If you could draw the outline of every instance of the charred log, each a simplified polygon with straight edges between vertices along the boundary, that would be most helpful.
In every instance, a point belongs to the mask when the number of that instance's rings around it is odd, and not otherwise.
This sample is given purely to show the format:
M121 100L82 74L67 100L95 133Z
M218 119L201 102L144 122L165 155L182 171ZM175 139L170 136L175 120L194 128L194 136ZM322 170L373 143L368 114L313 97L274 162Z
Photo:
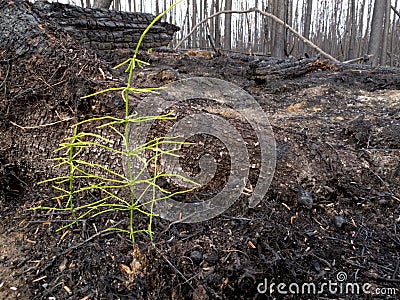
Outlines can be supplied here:
M267 81L275 79L284 79L297 77L313 71L319 70L323 70L332 68L333 66L328 64L321 61L317 58L310 58L299 60L284 59L274 58L269 58L265 60L257 60L251 63L247 74L249 79L253 79L257 81Z
M384 80L389 85L397 86L400 81L400 72L398 68L377 67L373 67L369 65L344 63L333 63L317 58L309 58L298 60L274 58L275 57L265 57L262 59L258 59L250 62L247 72L247 77L258 82L265 82L273 80L279 80L295 78L311 72L328 70L335 71L340 71L359 74L363 79L370 74L379 74L378 78ZM250 61L245 59L241 58L242 61ZM383 85L382 87L388 87Z
M39 2L31 3L24 1L17 0L15 1L1 1L0 6L0 32L0 50L21 55L28 53L51 54L56 49L82 47L97 50L127 49L136 47L141 34L154 18L152 14L123 12L101 9L91 9L57 3ZM172 38L174 33L180 29L176 26L165 22L158 22L145 37L142 45L144 49L160 47L168 45Z

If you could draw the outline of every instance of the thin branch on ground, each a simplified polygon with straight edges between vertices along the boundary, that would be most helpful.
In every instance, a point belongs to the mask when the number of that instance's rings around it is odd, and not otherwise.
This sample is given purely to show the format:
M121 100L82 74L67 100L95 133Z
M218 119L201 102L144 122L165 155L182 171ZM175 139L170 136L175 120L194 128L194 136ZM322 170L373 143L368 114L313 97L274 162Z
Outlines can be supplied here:
M367 55L360 57L349 60L343 62L343 64L350 64L355 63L361 61L366 61L373 57L375 55L369 54L371 55Z
M45 127L53 126L63 122L66 122L74 119L74 117L70 117L62 120L51 123L34 126L22 126L15 123L11 121L10 122L12 125L17 127L23 130L28 130L37 129Z
M162 252L156 248L154 244L153 243L153 247L156 251L170 266L184 281L185 279L185 283L187 283L191 288L196 295L201 299L200 294L199 296L196 290L183 273L178 270L177 267L174 266Z
M0 88L5 84L8 78L11 68L11 63L8 63L7 71L3 81L0 85Z

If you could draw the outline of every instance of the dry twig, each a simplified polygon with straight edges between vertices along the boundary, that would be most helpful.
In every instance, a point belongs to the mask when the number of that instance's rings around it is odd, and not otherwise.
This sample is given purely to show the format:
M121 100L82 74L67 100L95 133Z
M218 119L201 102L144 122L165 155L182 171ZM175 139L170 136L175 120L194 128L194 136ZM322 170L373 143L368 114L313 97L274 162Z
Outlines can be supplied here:
M23 130L38 129L40 128L52 126L63 122L69 121L75 118L71 117L70 118L62 119L62 120L51 123L39 125L37 126L27 126L25 127L17 124L11 121L9 122L13 125Z

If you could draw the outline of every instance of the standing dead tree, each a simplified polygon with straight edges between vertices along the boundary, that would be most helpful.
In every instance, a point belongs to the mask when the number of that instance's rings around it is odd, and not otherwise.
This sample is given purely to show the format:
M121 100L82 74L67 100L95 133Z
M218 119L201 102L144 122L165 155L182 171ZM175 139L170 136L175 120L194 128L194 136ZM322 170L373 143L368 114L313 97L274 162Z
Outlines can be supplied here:
M372 62L373 65L378 65L381 57L383 56L382 45L386 37L384 37L385 17L386 8L388 1L386 0L385 1L381 0L376 0L374 4L373 17L372 16L371 31L370 38L368 48L368 52L374 55Z
M252 8L248 10L228 10L220 11L204 19L192 28L192 30L176 45L176 49L180 47L184 41L192 35L198 27L205 23L209 20L222 14L231 14L236 13L241 14L245 14L254 12L259 13L272 19L272 20L288 29L290 31L302 41L309 46L314 49L326 58L334 62L338 63L339 61L324 51L316 45L309 40L304 37L297 31L286 23L274 15L256 8Z

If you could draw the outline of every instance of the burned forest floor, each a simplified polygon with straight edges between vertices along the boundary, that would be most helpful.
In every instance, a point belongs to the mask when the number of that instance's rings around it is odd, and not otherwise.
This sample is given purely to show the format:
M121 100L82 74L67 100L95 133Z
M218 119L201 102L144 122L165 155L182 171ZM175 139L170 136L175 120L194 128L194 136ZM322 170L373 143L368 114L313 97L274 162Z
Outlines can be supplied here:
M58 212L32 211L28 209L40 205L56 205L55 190L37 185L39 181L48 178L51 171L48 160L63 138L71 133L70 125L86 118L105 115L120 116L124 114L124 104L119 93L109 93L85 100L79 98L106 88L123 86L127 76L122 69L112 69L130 54L117 52L100 55L84 50L64 50L45 57L36 54L10 58L0 52L0 299L272 299L399 299L400 288L400 70L383 68L373 69L355 65L342 66L319 60L310 63L313 67L300 74L273 74L264 79L252 77L252 71L258 67L252 56L238 55L213 57L207 53L192 51L155 51L141 54L139 58L151 64L135 71L134 84L141 87L160 87L177 80L195 77L211 77L231 82L248 92L261 106L271 125L276 142L276 167L272 182L264 199L254 208L249 208L247 198L243 195L223 214L205 222L186 224L155 217L153 243L145 233L137 236L134 248L127 236L116 232L103 232L109 225L124 221L124 215L116 213L105 217L85 220L82 225L56 232L70 216ZM229 111L207 104L207 112L219 115L238 127L247 143L257 145L257 137L241 119ZM182 115L205 110L200 103L175 108ZM260 159L259 150L250 151L252 165L257 166ZM316 284L317 291L306 292L302 292L302 283ZM229 162L221 161L219 174L229 173ZM132 110L147 95L133 95ZM250 184L257 181L257 167L249 173ZM213 178L215 189L221 189L221 179L217 176ZM327 289L328 282L337 284L335 292ZM347 282L361 290L345 290ZM137 222L146 226L146 219L139 216ZM293 295L296 283L300 290ZM305 201L304 194L312 198Z

